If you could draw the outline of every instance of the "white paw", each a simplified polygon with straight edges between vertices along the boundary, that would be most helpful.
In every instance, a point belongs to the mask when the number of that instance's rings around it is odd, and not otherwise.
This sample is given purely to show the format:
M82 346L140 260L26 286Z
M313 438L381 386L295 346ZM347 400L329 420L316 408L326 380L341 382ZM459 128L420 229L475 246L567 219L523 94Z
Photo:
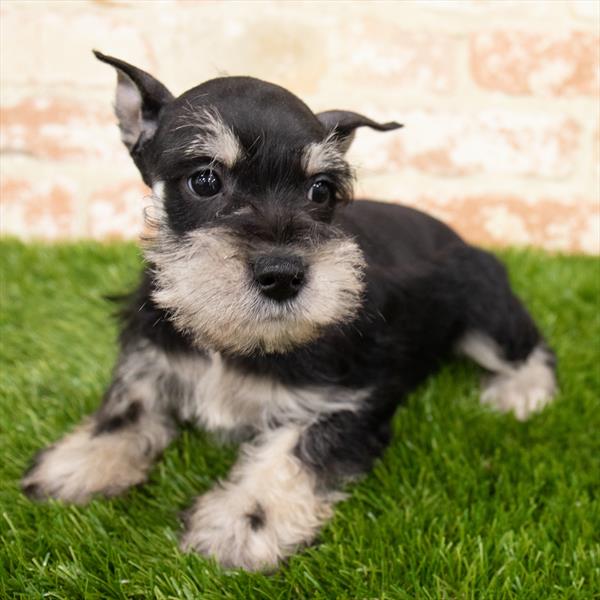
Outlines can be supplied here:
M513 412L518 420L524 420L545 407L552 399L556 392L557 386L554 370L550 365L550 357L547 351L539 347L532 352L527 361L517 368L511 369L488 378L481 396L482 403L489 405L503 412Z
M79 504L87 503L96 493L108 496L115 495L134 485L144 481L151 457L142 456L138 444L131 434L107 435L93 435L92 425L88 423L80 427L55 444L49 447L38 455L33 466L25 475L22 481L22 489L30 497L36 499L53 498Z
M234 467L228 481L201 496L188 514L187 529L181 541L182 548L213 557L225 568L243 568L250 571L272 571L285 558L314 539L323 523L331 516L334 502L342 496L333 492L318 492L314 473L307 469L293 453L299 434L298 430L282 428L271 432L242 449L242 457Z
M213 490L200 497L189 514L186 532L181 541L181 546L184 551L195 551L205 556L214 557L224 568L241 568L251 571L270 571L275 569L286 553L276 535L276 529L269 521L269 517L260 503L238 494L231 487L221 487Z

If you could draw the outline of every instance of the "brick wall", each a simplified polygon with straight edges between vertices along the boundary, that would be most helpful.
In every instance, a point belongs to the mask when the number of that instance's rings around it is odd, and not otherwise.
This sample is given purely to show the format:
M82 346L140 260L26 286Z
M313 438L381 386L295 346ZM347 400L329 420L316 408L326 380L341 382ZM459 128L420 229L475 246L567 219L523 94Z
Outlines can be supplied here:
M343 108L363 112L376 119L398 119L407 125L401 132L384 134L361 130L350 155L359 172L358 194L403 203L426 209L452 224L470 240L492 245L527 244L548 249L600 253L599 1L595 0L434 0L391 2L195 2L188 0L117 2L14 2L3 0L0 6L1 32L1 181L2 231L26 238L131 238L140 233L146 191L119 140L111 110L115 73L92 58L92 47L120 57L153 73L175 93L220 74L249 74L287 86L316 110Z

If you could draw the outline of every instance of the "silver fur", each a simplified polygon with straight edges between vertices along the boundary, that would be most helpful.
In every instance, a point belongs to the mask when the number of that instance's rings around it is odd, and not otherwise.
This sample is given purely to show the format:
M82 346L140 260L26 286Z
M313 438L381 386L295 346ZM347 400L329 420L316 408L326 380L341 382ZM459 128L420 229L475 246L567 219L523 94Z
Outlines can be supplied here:
M307 426L316 421L320 415L341 411L355 411L359 409L363 400L369 395L370 389L351 390L336 386L325 387L313 386L304 388L280 384L269 378L242 373L227 366L218 352L210 352L206 358L172 357L171 363L178 377L182 379L188 392L179 408L179 415L182 420L193 422L208 430L236 437L238 433L267 431L274 423L291 423Z
M336 137L335 138L335 131L330 134L322 141L309 144L303 151L302 160L302 165L305 172L308 176L312 176L328 170L334 170L347 167L344 157L344 149Z
M185 155L192 158L207 158L220 163L230 168L240 159L243 153L242 144L234 133L224 122L216 108L210 107L195 108L190 107L185 116L185 122L177 128L182 129L192 128L197 131L191 141L186 143L185 148L175 150L182 150Z
M503 412L513 412L518 420L525 420L548 404L557 392L557 384L554 370L549 364L549 353L542 345L534 349L523 363L517 366L504 359L498 345L489 337L479 332L471 332L462 339L457 349L494 374L485 380L481 396L481 402Z
M201 346L246 353L259 349L265 352L280 352L316 338L324 327L346 320L354 315L359 308L363 286L362 274L365 261L356 243L349 239L331 241L311 250L300 247L296 250L309 266L305 285L294 300L284 303L276 303L263 296L253 283L246 258L227 230L220 228L194 230L182 239L162 229L147 250L145 255L155 269L156 290L153 297L156 303L168 311L176 327L191 334Z
M302 430L292 427L284 427L267 433L242 449L242 454L227 480L199 498L189 515L188 526L181 543L183 550L192 550L214 557L225 567L240 567L253 571L273 570L282 559L290 555L299 547L310 543L326 520L331 516L334 503L344 496L339 493L326 493L318 488L315 474L305 467L293 452ZM259 510L262 521L258 527L252 525L252 514Z
M39 457L36 467L25 476L22 483L26 487L35 486L37 495L79 504L87 503L96 494L107 496L115 495L146 480L147 474L156 457L170 442L175 433L158 412L145 415L132 427L101 435L94 435L93 421L86 421L72 432L50 447Z
M128 350L120 359L115 369L113 382L102 409L105 419L124 414L134 401L139 405L140 417L129 427L97 435L94 429L94 419L87 420L71 433L44 451L33 468L23 480L23 486L35 486L39 496L51 496L62 500L81 504L90 500L93 495L100 494L107 496L117 494L132 486L143 482L155 458L173 439L175 432L170 421L166 416L168 399L163 396L158 382L170 369L168 356L147 342L143 342Z

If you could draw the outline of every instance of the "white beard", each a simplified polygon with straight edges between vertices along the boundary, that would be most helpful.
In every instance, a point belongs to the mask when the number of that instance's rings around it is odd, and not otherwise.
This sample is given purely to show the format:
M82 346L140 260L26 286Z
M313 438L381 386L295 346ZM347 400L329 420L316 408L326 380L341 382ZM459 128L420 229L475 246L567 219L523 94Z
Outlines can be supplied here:
M294 299L279 303L264 297L253 281L248 261L228 230L221 228L195 230L183 236L177 236L163 229L146 251L146 256L154 269L156 288L152 298L160 307L168 311L173 322L178 329L191 335L198 344L220 350L247 353L258 350L268 353L282 352L317 338L325 327L351 319L360 307L363 288L364 258L357 244L349 238L332 240L312 249L294 248L308 266L305 284Z

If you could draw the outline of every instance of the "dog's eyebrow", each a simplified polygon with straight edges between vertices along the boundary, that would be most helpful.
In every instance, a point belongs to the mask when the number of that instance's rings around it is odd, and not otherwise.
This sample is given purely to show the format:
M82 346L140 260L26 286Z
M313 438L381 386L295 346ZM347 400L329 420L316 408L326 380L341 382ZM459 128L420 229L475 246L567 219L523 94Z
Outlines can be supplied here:
M213 107L194 108L190 106L185 115L185 122L175 129L197 129L192 138L185 144L184 153L187 157L196 158L210 158L221 163L230 168L241 158L243 151L241 142L231 129L223 120L217 109Z
M330 170L344 170L347 166L341 149L338 141L332 133L323 140L319 142L314 142L304 147L302 154L302 166L306 174L310 176Z

